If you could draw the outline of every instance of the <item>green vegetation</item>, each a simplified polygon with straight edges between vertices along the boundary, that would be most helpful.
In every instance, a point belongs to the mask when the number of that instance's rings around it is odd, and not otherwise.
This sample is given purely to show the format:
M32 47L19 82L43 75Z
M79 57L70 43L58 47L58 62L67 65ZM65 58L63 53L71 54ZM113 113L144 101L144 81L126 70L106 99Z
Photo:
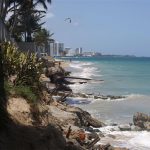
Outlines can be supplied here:
M39 79L42 71L42 65L43 65L41 61L36 57L36 54L30 53L24 53L20 51L19 51L12 45L8 43L4 43L6 44L3 44L3 58L4 72L5 78L9 78L12 76L16 75L16 79L15 80L14 85L25 85L34 86L38 86L39 83Z
M27 99L29 103L33 103L38 102L36 101L40 98L37 96L39 94L34 93L32 88L28 86L18 85L19 86L14 86L9 83L6 81L5 82L5 86L6 94L9 96L18 97L22 97L26 99L26 101Z
M46 45L49 43L47 42L51 40L50 37L55 33L49 34L51 33L47 30L43 28L39 30L33 34L33 39L38 46Z
M42 72L43 63L37 58L35 54L29 53L24 53L20 51L19 51L12 45L8 43L4 43L6 44L3 44L3 60L4 70L5 82L6 80L5 86L7 93L7 94L11 95L16 96L16 95L21 96L25 98L31 102L35 102L35 100L39 98L41 93L41 88L39 79ZM13 81L9 81L12 79L13 77Z

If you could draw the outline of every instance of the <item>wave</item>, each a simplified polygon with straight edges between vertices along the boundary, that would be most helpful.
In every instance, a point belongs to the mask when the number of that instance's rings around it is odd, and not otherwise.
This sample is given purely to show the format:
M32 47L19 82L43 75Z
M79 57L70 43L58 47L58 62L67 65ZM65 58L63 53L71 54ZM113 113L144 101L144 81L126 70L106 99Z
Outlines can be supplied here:
M112 145L118 147L125 147L130 149L131 150L149 150L150 148L150 132L146 131L119 131L119 128L116 126L107 126L99 129L105 136L105 138L101 139L102 140L98 143L103 144L110 143ZM108 135L112 135L115 136L115 139L109 137Z
M150 132L144 131L119 131L119 129L116 125L116 127L110 126L106 126L108 127L100 128L100 130L107 138L102 139L100 142L100 144L105 144L105 142L109 142L112 145L118 147L116 146L120 147L124 147L134 150L149 150L150 148ZM115 139L109 138L108 139L107 135L111 135L110 134L115 136Z
M101 77L102 75L100 74L100 70L97 70L99 69L95 67L94 68L93 63L89 62L85 62L75 61L71 63L70 62L70 67L74 69L78 69L76 70L72 70L72 76L76 76L80 77L89 78L94 77L92 78L97 77Z

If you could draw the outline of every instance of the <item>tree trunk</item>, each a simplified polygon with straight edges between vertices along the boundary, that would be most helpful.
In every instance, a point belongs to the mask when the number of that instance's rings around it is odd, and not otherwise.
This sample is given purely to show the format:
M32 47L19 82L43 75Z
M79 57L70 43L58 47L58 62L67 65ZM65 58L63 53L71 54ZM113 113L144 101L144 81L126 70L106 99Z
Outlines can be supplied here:
M1 132L5 129L6 129L8 122L9 119L6 107L7 105L7 101L5 93L4 82L4 78L3 65L3 61L2 48L2 44L3 40L1 38L0 40L0 71L1 69L0 76L0 132Z

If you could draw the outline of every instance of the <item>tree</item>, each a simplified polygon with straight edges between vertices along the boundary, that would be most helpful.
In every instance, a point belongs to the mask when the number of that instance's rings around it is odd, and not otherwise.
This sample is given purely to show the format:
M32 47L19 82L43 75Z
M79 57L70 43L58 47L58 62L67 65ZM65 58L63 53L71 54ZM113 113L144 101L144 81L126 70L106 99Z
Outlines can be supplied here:
M43 28L39 30L33 34L33 40L36 44L37 45L43 49L44 49L44 53L46 49L47 49L49 41L50 41L52 36L54 33L50 33L49 31L44 28Z
M34 33L33 38L34 42L38 44L36 45L40 45L47 44L50 39L50 37L55 33L50 34L50 32L44 28L42 29L41 29Z
M9 12L13 13L14 14L10 17L11 23L9 23L9 30L11 35L12 35L16 27L18 27L17 24L20 20L22 18L26 19L24 20L27 25L23 28L26 29L26 41L31 41L32 39L31 35L32 35L33 30L30 28L34 27L31 25L35 24L37 25L38 20L39 22L39 18L44 17L42 16L38 16L38 18L37 22L35 22L35 21L37 18L37 12L42 13L44 13L44 11L41 11L35 8L37 6L41 4L45 10L47 10L47 6L46 2L51 3L51 0L0 0L0 18L5 24L6 20L6 17ZM34 18L33 10L37 11L36 12L36 18ZM34 20L34 24L32 21ZM20 16L22 15L23 17Z
M26 7L22 10L21 10L18 16L17 21L15 27L12 32L12 36L14 37L16 41L19 41L24 39L24 41L31 42L32 40L32 34L41 28L41 27L44 23L45 22L41 22L41 18L43 18L44 17L46 12L44 11L36 10L35 8L31 9L32 8L28 9L28 7ZM7 24L9 27L9 29L11 25L15 17L16 16L12 15L9 20ZM28 16L26 17L23 16ZM20 37L19 39L17 38Z
M33 5L37 3L41 3L45 9L47 9L46 2L52 3L51 2L51 0L0 0L0 28L2 27L6 29L5 23L6 21L6 14L7 16L8 12L13 11L15 16L15 17L12 24L14 27L16 24L16 20L18 16L16 13L17 8L20 7L20 12L21 8L25 6L25 2L27 1L32 2ZM2 35L5 33L3 32L0 37L0 72L1 70L0 75L0 133L3 132L4 134L4 128L6 132L8 130L5 128L9 127L7 126L11 119L10 119L6 109L7 101L6 94L5 96L4 81L3 64L2 47L3 46L1 46L4 41L4 38L2 38L6 35Z

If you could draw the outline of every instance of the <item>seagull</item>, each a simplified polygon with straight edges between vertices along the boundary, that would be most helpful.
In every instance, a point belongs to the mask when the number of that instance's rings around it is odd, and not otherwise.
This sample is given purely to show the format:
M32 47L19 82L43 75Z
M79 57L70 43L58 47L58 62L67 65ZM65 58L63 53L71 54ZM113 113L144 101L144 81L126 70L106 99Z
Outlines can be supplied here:
M71 18L67 18L63 21L65 21L69 20L69 24L70 23L72 22Z

